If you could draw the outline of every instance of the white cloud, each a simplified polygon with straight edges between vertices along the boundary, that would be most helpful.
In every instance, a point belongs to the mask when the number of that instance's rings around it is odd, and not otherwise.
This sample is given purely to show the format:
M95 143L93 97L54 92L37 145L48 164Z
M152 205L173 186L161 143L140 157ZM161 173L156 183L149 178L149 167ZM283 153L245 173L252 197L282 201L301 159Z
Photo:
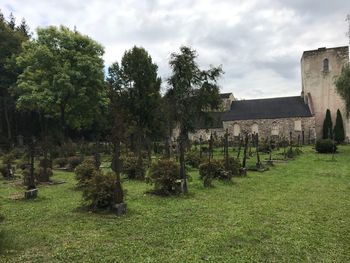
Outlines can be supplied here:
M299 61L303 51L323 46L327 47L345 45L347 41L345 34L346 28L345 17L350 8L346 0L333 0L331 4L328 0L311 1L297 0L201 0L187 0L182 1L172 0L87 0L83 1L57 0L0 0L0 7L6 16L12 11L17 19L25 18L33 31L38 26L58 25L62 24L72 28L76 26L79 31L88 35L102 44L105 48L105 61L107 65L121 58L125 50L137 45L146 48L159 66L159 74L164 80L170 73L168 62L171 53L177 51L180 45L190 45L198 51L200 65L207 68L210 64L223 66L226 75L219 81L223 92L232 91L237 97L248 98L282 96L299 94L301 89L300 84Z

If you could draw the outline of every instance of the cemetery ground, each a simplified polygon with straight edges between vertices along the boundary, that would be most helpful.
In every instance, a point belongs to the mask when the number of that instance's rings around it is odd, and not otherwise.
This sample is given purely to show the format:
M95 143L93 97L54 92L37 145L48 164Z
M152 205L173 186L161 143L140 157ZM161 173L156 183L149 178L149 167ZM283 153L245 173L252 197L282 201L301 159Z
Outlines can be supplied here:
M124 181L123 186L127 191L126 201L128 206L127 215L119 217L111 214L102 214L90 213L80 208L82 192L75 190L74 172L54 171L53 181L66 181L62 184L39 185L39 197L35 200L26 201L16 199L17 194L23 195L23 186L11 181L0 180L1 214L5 217L1 225L0 262L207 262L350 262L350 146L340 146L334 162L331 155L316 154L311 147L303 147L303 154L288 162L276 164L264 173L249 171L247 177L234 177L232 183L215 181L213 188L205 188L199 179L198 170L190 170L191 179L188 196L162 197L145 194L152 186L140 181ZM253 156L248 163L253 164L256 160ZM216 156L222 154L217 149ZM267 154L260 157L265 160Z

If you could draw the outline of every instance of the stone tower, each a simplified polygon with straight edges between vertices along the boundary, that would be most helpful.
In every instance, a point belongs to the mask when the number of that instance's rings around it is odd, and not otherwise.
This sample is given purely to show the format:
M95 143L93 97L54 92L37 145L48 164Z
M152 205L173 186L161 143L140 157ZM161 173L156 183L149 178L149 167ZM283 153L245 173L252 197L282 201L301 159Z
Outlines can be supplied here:
M342 98L337 94L335 85L334 83L336 78L341 72L343 65L349 62L349 50L348 46L341 46L343 47L325 48L320 48L316 50L304 51L301 60L302 93L304 100L309 106L311 113L315 116L316 130L316 134L317 138L322 138L322 129L325 116L326 110L330 108L333 125L335 124L337 109L341 111L344 123L346 139L348 141L350 137L350 123L345 110L345 104Z

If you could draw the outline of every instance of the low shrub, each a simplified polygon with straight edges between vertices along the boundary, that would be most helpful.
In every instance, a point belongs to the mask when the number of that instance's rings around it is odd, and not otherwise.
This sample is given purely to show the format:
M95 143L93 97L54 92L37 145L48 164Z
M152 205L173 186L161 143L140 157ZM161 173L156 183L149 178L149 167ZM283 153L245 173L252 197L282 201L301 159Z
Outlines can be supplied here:
M333 141L334 140L328 139L319 139L321 140L317 140L316 145L316 151L319 153L332 153L337 151L337 147Z
M67 167L65 166L69 163L68 162L67 158L61 157L63 158L57 158L53 160L53 161L54 166L61 168Z
M7 153L9 154L5 154L2 156L2 160L3 164L10 164L10 165L14 163L16 158L16 156L12 153Z
M94 172L95 172L96 168L93 161L91 160L84 160L83 162L76 167L74 171L76 176L75 176L77 180L78 181L77 186L78 189L82 189L86 187L88 183L88 179L89 181L92 177Z
M34 171L35 179L39 182L49 182L51 177L53 176L53 173L51 168L47 168L45 173L45 169L42 167L38 168L40 169L35 169Z
M136 156L130 155L128 156L124 156L121 158L122 164L122 172L130 179L132 179L143 180L145 176L145 169L143 163L139 164L138 159Z
M67 143L62 144L59 150L60 154L60 156L69 157L74 157L78 149L77 145L75 143L69 142L65 142Z
M177 187L180 179L179 170L180 168L178 163L173 160L169 159L162 159L152 163L147 179L148 182L154 184L154 193L165 195L177 194L180 193L180 189Z
M82 163L82 158L78 156L72 156L67 159L68 165L68 170L70 171L74 171L74 170L78 165Z
M195 151L191 151L186 154L185 162L186 160L186 165L188 165L194 168L198 168L202 160L200 157L200 156L199 152Z
M83 198L85 205L94 210L101 209L111 209L114 205L115 181L115 174L111 173L104 174L99 170L95 170L93 173L91 178L87 181L86 185L83 189Z
M205 187L210 187L212 184L212 180L215 178L219 178L223 170L224 172L224 167L222 161L218 160L211 160L209 163L208 161L201 164L200 163L199 170L200 179L204 181L203 182Z
M223 173L222 172L218 178L221 179L226 180L230 180L232 176L238 176L240 173L241 164L240 163L237 159L230 157L228 160L228 166L226 169L227 172L230 172L228 173ZM222 164L224 168L225 166L225 160L222 160Z
M29 167L31 165L27 162L29 161L24 160L21 160L16 164L16 168L22 170L23 170Z
M39 162L39 167L43 167L44 168L45 166L49 168L52 168L52 160L48 159L41 159Z

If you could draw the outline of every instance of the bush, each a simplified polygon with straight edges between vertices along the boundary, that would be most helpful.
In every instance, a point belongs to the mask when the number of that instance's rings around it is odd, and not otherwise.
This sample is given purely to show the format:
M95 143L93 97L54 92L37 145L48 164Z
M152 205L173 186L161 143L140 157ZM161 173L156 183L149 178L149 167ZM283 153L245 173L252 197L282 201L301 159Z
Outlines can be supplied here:
M186 165L188 165L194 168L198 168L200 164L202 161L200 157L200 156L199 152L195 151L191 151L189 152L188 152L185 159Z
M44 168L45 166L49 168L52 168L52 160L48 159L41 159L39 163L39 167L43 167Z
M115 182L115 175L112 173L103 174L101 170L95 170L92 175L91 179L87 180L86 187L83 188L83 198L86 205L94 210L99 209L109 209L113 208L114 204Z
M77 149L77 145L71 142L63 143L59 150L60 152L60 156L68 157L72 157L75 156L76 153L78 148Z
M34 171L35 179L39 182L48 182L50 181L50 177L54 175L53 174L52 169L48 168L46 170L46 174L44 168L40 167L39 169L35 169Z
M93 174L96 170L94 163L90 160L86 160L83 162L75 168L74 173L75 171L77 182L78 180L77 187L78 189L82 189L86 187L89 179L90 180L92 178Z
M240 173L241 164L240 163L237 159L230 157L228 160L228 166L226 170L228 171L225 171L230 173L221 173L218 178L221 179L226 180L230 180L232 176L238 176ZM225 160L222 160L222 164L224 168L225 166Z
M13 164L16 158L14 154L12 153L7 153L9 154L4 154L2 157L3 164L11 164L9 165Z
M29 161L24 160L20 160L19 163L16 164L16 168L22 170L23 170L30 166L31 165L27 162Z
M201 164L200 163L199 170L200 179L202 179L205 187L210 187L213 179L215 178L219 178L223 170L224 172L224 167L222 161L218 160L212 160L209 162L205 162Z
M70 171L74 171L74 170L78 165L82 163L82 158L78 156L72 156L67 159L68 163L68 170Z
M67 158L57 158L53 160L53 164L58 167L61 168L67 167L65 166L69 163L68 162Z
M177 186L178 182L181 179L179 173L180 168L178 163L173 160L169 159L162 159L152 163L149 174L146 180L154 185L155 189L155 193L164 195L177 194L181 192Z
M135 156L125 156L123 157L122 158L122 172L130 179L134 179L143 180L145 176L145 169L142 163L141 166L138 162L138 158Z
M337 147L334 143L333 140L329 139L321 139L316 142L316 151L319 153L332 153L337 151Z

